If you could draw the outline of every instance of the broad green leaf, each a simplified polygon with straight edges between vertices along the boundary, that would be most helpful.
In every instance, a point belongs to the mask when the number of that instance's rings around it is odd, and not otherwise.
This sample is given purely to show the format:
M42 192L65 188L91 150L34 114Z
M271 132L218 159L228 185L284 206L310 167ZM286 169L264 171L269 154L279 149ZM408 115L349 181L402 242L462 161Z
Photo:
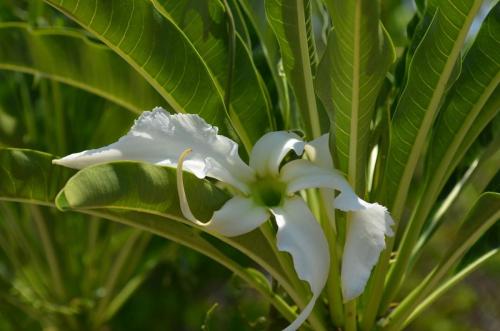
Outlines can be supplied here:
M311 46L313 37L308 28L310 17L310 7L309 0L266 0L265 3L268 21L274 31L279 43L286 79L293 89L302 118L305 123L305 128L309 138L317 137L321 134L321 130L316 102L316 98L313 86L313 63L310 61L316 57L311 52L315 50Z
M160 214L168 218L192 224L185 220L181 210L177 192L175 169L156 166L146 163L124 161L98 165L85 168L69 179L56 200L57 207L63 210L71 208L87 209L100 208L116 208L131 209L139 211L150 211L155 214ZM185 174L186 193L194 214L202 220L210 220L213 211L220 209L225 202L229 199L228 195L208 182L198 179L192 174Z
M184 33L205 63L220 88L225 89L224 93L227 93L230 49L228 30L228 21L223 4L218 0L180 0L176 1L164 0L152 0L153 4L162 15L178 27ZM271 116L270 106L265 86L252 60L250 51L240 35L236 32L234 72L232 78L230 99L231 111L237 111L239 123L232 122L236 127L243 126L247 131L250 139L253 143L264 134L274 120Z
M54 28L34 29L23 23L0 23L0 69L13 70L38 75L66 83L94 93L137 113L141 111L166 104L163 98L153 89L149 83L121 58L107 47L96 43L77 31L61 28Z
M295 316L287 305L249 271L235 262L201 236L201 232L190 226L186 226L189 222L181 218L175 186L167 187L163 185L175 184L175 170L151 165L131 162L120 162L113 164L99 165L82 170L70 179L57 197L58 207L100 217L145 230L189 247L219 262L254 287L284 315L291 320ZM54 199L58 190L73 171L52 165L53 155L32 150L12 149L0 149L0 201L13 201L50 206L54 206ZM258 230L248 234L234 238L218 238L240 250L268 270L290 293L294 294L295 290L290 286L270 246ZM200 217L210 217L212 212L209 208L216 208L227 199L226 195L208 182L195 179L192 175L185 174L185 187L190 197L196 196L203 204L191 204L194 212ZM103 190L89 191L89 188L99 188Z
M464 61L462 72L458 80L454 85L435 127L434 134L430 143L428 171L430 177L429 182L430 186L427 190L426 200L434 200L450 174L449 167L470 128L488 100L500 82L500 38L500 5L496 5L484 22L474 44L469 51ZM499 109L489 108L488 111L496 113Z
M68 0L44 0L48 3L81 25L97 37L123 58L147 80L164 98L173 110L180 113L195 113L204 118L207 122L220 128L226 136L231 130L229 123L235 124L238 134L248 148L251 144L248 138L249 133L244 131L237 123L241 123L240 110L236 109L229 113L224 105L222 89L211 74L204 61L184 33L171 21L166 19L160 15L149 1L137 0L104 0L90 1Z
M334 26L329 34L326 52L320 64L316 81L316 89L332 121L335 125L334 135L339 169L348 174L349 182L354 186L357 193L363 195L365 191L365 182L368 154L368 146L371 139L371 130L370 126L375 108L375 103L386 73L395 56L394 50L389 37L379 21L379 1L368 0L354 1L330 0L327 3Z
M436 0L428 5L426 16L434 16L423 38L411 59L406 85L396 108L392 122L391 141L385 175L385 200L394 217L398 222L401 217L412 177L437 113L447 89L450 80L456 72L455 65L460 59L460 52L469 29L482 3L480 0L471 1L467 0L452 1L448 0Z

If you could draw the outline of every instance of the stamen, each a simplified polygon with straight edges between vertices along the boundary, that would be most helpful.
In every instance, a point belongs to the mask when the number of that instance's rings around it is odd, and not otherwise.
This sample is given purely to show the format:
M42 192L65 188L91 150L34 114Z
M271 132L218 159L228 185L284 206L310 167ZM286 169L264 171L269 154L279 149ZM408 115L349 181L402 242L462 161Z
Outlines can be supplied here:
M190 147L182 152L178 159L177 170L176 176L177 188L180 204L181 210L184 216L189 220L197 224L202 225L196 218L193 214L189 206L187 199L183 182L183 164L186 157L193 151Z

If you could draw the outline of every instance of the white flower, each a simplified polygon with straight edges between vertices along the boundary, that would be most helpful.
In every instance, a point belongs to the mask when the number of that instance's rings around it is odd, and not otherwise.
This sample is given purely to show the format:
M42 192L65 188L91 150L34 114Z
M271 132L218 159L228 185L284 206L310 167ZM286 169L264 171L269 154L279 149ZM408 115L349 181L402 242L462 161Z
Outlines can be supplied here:
M214 213L212 219L207 224L196 220L190 211L182 187L182 176L180 171L180 195L184 216L197 224L226 236L238 236L256 229L273 215L277 225L277 246L280 251L290 252L297 275L311 286L312 298L297 318L286 330L296 330L310 314L327 280L330 260L328 244L321 228L304 201L296 192L309 188L325 188L340 192L335 199L335 208L353 213L346 240L341 273L344 300L348 301L362 293L372 269L385 245L385 235L392 235L391 227L392 221L385 207L365 202L357 196L342 175L334 170L328 147L328 140L326 135L306 144L294 133L282 131L267 133L255 145L250 156L250 165L245 164L239 157L237 144L229 138L217 134L217 128L210 125L197 115L187 114L171 115L159 107L150 112L144 112L136 122L128 134L109 146L70 155L52 162L69 167L79 169L93 164L119 160L138 160L164 166L177 167L180 156L187 150L192 150L189 154L185 153L179 166L200 178L212 177L235 188L239 193L225 203L223 207ZM311 161L303 159L294 160L280 166L284 158L292 149L299 157L305 152Z

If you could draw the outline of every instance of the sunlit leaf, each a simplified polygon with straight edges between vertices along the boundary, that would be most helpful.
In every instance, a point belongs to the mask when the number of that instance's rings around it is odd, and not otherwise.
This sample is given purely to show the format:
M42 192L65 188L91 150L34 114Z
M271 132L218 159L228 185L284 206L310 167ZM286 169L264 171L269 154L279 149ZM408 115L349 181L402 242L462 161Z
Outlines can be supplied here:
M332 121L335 125L334 136L335 145L338 161L337 167L348 175L349 180L359 194L364 194L364 188L366 168L368 157L368 145L371 139L371 124L375 107L375 103L384 78L395 56L394 51L390 38L383 28L379 20L378 2L373 0L353 1L332 0L327 2L333 22L333 28L329 33L327 49L319 67L316 83L316 89Z

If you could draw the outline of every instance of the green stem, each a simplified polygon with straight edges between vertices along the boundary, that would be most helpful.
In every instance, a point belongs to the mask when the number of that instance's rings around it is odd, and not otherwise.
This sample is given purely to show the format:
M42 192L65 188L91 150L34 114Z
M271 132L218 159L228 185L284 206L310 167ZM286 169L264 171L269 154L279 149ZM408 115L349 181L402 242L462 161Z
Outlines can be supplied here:
M326 286L326 292L328 300L331 321L336 326L341 327L344 322L344 318L343 305L341 291L341 279L339 271L340 269L340 262L337 249L337 240L335 224L335 213L332 201L334 201L333 192L321 189L320 194L323 209L326 217L322 217L321 225L329 244L330 252L330 268L329 275Z
M345 331L356 331L357 328L356 319L357 312L355 311L357 310L356 305L356 300L351 300L345 304Z

